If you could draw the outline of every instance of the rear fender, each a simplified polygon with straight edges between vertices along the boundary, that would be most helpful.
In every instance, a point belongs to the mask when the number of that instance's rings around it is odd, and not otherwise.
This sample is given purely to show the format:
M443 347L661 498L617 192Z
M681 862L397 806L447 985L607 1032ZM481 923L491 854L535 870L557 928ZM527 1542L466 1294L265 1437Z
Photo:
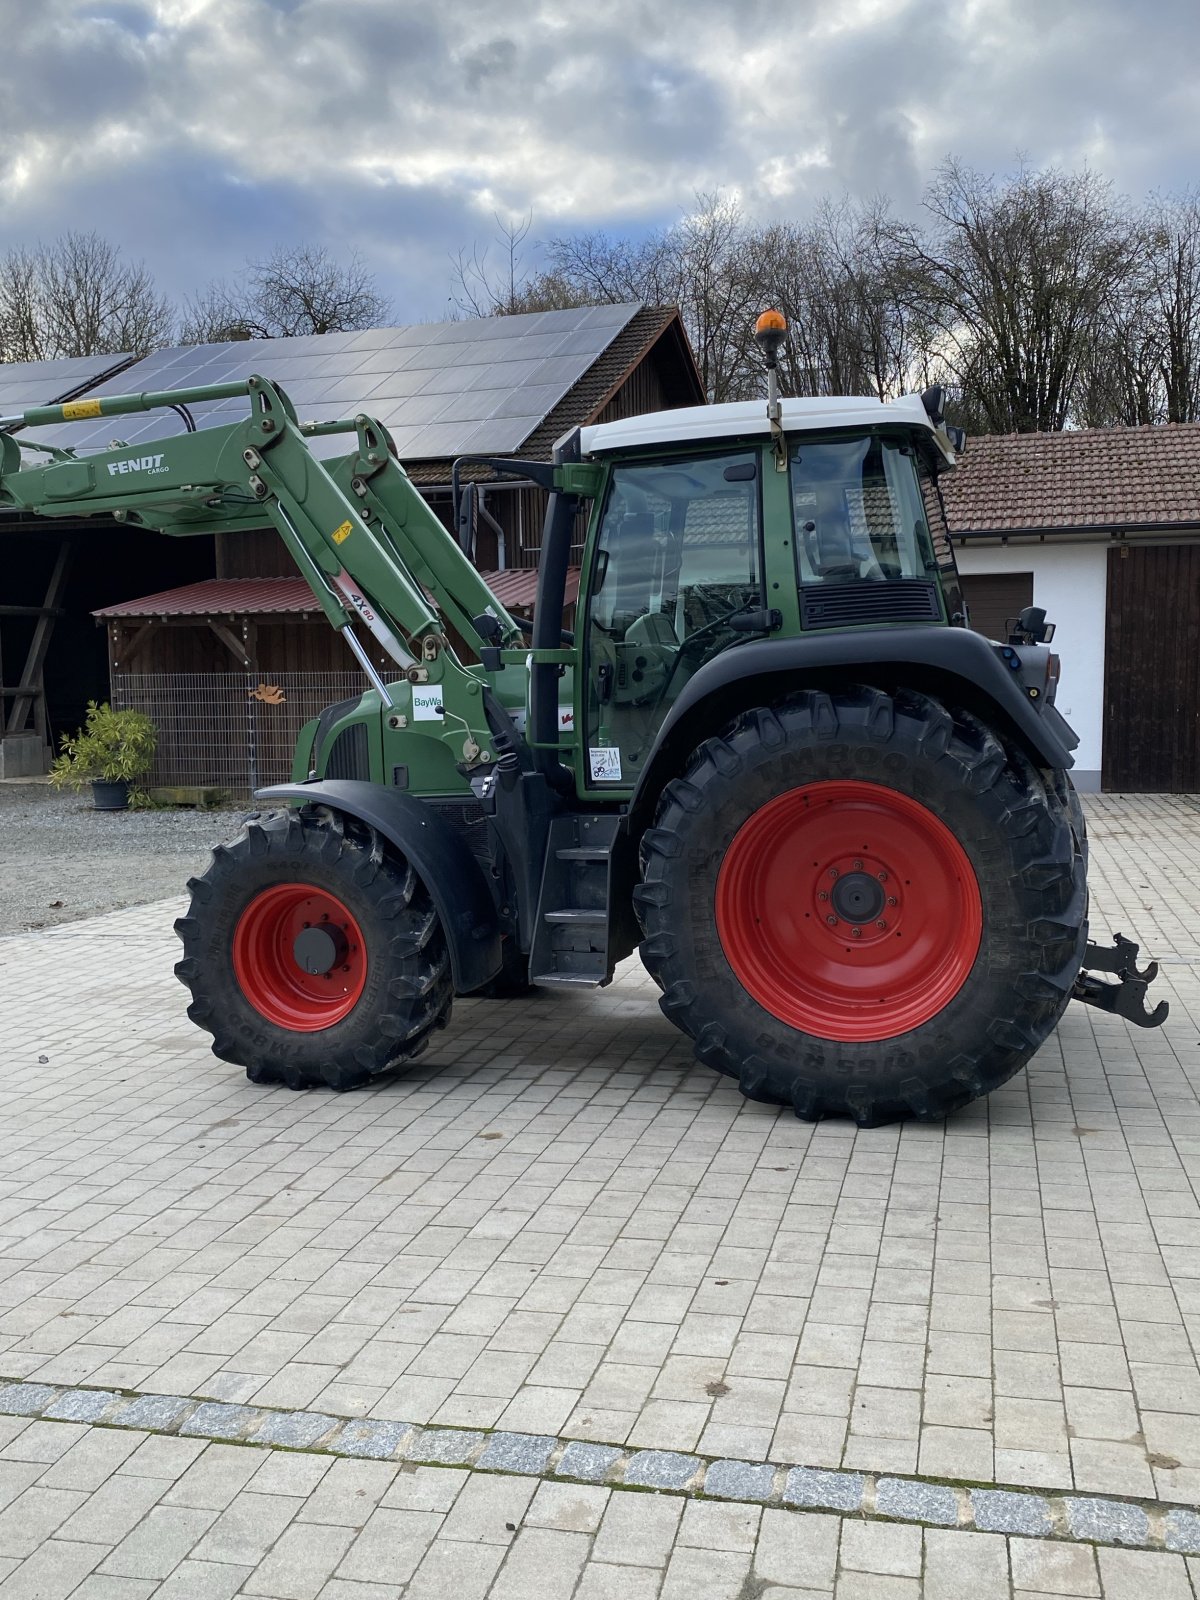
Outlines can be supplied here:
M502 963L500 925L497 910L480 867L453 826L415 796L358 780L329 779L273 786L256 792L256 800L269 804L286 802L329 807L375 828L408 860L428 889L446 936L456 993L467 994L479 989L499 973Z
M1039 766L1062 770L1071 768L1077 737L1053 706L1032 700L1014 672L1003 664L992 645L981 636L961 628L921 627L819 634L733 646L712 659L694 674L664 720L630 805L633 817L645 820L665 783L682 771L692 750L741 711L800 689L859 681L888 691L907 686L963 706L1020 742Z

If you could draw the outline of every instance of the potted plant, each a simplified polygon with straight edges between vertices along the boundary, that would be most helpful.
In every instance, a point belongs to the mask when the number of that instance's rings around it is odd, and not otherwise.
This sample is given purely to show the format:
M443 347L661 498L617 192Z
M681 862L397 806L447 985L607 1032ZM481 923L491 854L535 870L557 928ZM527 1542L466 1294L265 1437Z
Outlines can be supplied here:
M54 787L78 790L91 783L95 810L120 810L128 806L131 787L150 772L156 750L156 731L150 717L133 710L113 710L109 704L89 701L85 727L74 735L62 735L61 752L51 767L50 778Z

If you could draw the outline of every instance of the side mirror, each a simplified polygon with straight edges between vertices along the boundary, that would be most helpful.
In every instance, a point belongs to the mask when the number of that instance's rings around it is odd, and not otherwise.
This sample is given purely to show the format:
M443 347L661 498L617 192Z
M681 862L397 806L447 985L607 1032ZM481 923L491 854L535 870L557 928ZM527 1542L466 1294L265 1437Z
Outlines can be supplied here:
M1008 642L1012 645L1046 644L1052 640L1055 630L1055 625L1046 621L1046 613L1044 609L1036 606L1029 606L1022 609L1011 628Z
M470 557L473 552L478 511L479 487L473 480L461 487L455 508L455 524L457 537L461 550Z

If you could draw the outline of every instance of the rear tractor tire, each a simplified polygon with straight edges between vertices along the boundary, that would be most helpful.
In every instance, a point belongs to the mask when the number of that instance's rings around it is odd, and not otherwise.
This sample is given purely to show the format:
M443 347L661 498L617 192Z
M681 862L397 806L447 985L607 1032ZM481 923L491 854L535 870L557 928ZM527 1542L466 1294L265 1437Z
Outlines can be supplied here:
M449 1018L453 995L448 952L441 926L424 883L374 830L330 810L274 813L249 822L234 843L216 848L207 871L189 881L191 908L175 925L185 950L174 970L193 996L187 1015L213 1035L212 1051L221 1059L242 1065L255 1083L281 1082L294 1090L320 1086L350 1090L415 1057Z
M910 1116L937 1119L999 1086L1028 1062L1067 1006L1086 942L1086 864L1067 789L1049 782L1024 755L973 716L920 693L851 688L835 693L808 691L745 714L697 750L684 776L668 785L642 845L643 880L634 896L645 937L641 958L662 989L663 1012L694 1039L697 1058L733 1078L749 1098L788 1105L807 1121L838 1113L868 1127Z

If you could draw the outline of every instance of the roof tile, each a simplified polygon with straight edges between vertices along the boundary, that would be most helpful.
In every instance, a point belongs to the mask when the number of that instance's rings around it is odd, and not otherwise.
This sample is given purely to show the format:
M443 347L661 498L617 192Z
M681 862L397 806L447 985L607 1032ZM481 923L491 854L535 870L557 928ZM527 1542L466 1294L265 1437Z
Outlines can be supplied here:
M971 439L959 468L943 481L949 527L956 534L1086 528L1200 527L1200 422L1034 434L984 436Z

